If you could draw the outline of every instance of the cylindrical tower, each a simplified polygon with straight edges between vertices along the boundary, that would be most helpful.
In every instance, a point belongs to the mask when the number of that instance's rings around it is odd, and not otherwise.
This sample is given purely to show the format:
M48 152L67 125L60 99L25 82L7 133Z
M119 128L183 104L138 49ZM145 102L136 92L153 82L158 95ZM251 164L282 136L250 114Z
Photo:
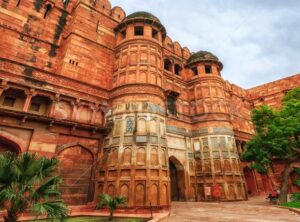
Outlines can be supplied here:
M191 77L194 90L192 97L194 101L192 101L193 140L196 162L196 166L197 200L208 200L213 199L214 194L220 194L220 200L243 200L246 198L244 177L240 167L240 162L234 137L233 129L230 118L229 102L226 98L224 88L224 81L221 76L222 64L216 56L209 52L203 51L199 51L191 56L187 62L187 66L190 70Z
M165 121L165 97L163 87L163 71L162 42L166 35L166 31L164 27L154 15L146 12L136 12L126 17L115 29L117 35L116 52L116 59L113 77L113 87L111 95L111 105L112 109L107 113L107 121L113 123L113 128L105 140L103 158L100 169L99 193L107 193L111 195L121 195L127 197L128 207L143 207L152 205L162 207L170 205L169 184L166 142Z

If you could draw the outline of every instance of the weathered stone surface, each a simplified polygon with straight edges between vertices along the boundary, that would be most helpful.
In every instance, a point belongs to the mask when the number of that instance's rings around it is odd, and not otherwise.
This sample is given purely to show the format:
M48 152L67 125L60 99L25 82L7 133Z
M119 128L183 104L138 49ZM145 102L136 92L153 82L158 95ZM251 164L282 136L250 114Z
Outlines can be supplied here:
M187 47L183 47L166 35L165 27L156 17L143 12L133 14L125 19L125 12L119 7L112 8L108 0L91 1L87 0L71 0L66 6L59 0L52 1L50 11L46 11L47 1L28 0L16 5L16 1L0 0L0 152L11 150L19 153L27 151L47 156L57 156L61 161L61 171L66 183L60 188L67 203L76 205L85 204L96 199L99 194L123 195L127 198L129 207L145 207L151 205L159 207L169 207L172 200L213 200L209 192L215 184L220 188L221 200L242 200L252 195L268 192L272 187L271 179L275 183L279 180L282 169L282 163L275 164L275 174L263 176L251 170L248 163L240 163L239 156L245 145L254 133L254 128L251 122L251 109L264 103L276 107L280 107L280 101L287 91L300 85L300 75L296 75L247 90L223 80L221 74L223 64L211 53L202 51L193 56ZM291 185L291 190L296 191L295 187Z

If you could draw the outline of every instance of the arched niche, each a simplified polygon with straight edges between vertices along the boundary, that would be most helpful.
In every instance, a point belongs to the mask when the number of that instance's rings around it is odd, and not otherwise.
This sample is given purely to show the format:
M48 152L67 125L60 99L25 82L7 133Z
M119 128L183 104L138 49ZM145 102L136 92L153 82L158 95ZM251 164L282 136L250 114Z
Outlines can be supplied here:
M159 163L158 158L158 152L157 148L152 148L151 151L151 165L154 166L158 166Z
M141 183L138 183L135 188L135 206L145 206L146 198L146 196L145 185Z
M152 119L149 124L150 124L150 128L149 126L150 130L149 128L150 133L155 134L157 134L157 124L156 120Z
M82 205L87 203L93 200L93 195L92 176L93 166L94 160L92 152L84 147L79 145L72 146L67 146L59 149L58 156L59 161L60 159L60 174L63 179L64 183L59 187L62 193L62 197L67 204L72 205Z
M122 185L120 191L121 189L121 196L123 196L126 200L128 203L129 199L129 186L126 184L124 184Z
M159 205L168 205L169 200L168 189L167 184L163 184L161 191L161 204Z
M109 184L107 188L107 194L112 197L116 196L115 195L115 186L113 184Z
M146 119L142 118L139 118L138 121L138 127L137 127L138 129L138 133L141 134L146 134L147 132L147 130Z
M123 160L123 164L127 165L131 164L132 151L131 148L125 148L123 152L123 158L122 158Z
M118 150L115 148L111 150L109 154L108 160L108 164L112 166L116 164L118 161Z
M139 149L138 147L136 160L138 165L145 165L146 161L146 153L145 148L141 147Z
M152 184L151 189L151 199L150 197L152 206L156 206L160 203L158 202L159 196L159 192L158 185L156 184Z

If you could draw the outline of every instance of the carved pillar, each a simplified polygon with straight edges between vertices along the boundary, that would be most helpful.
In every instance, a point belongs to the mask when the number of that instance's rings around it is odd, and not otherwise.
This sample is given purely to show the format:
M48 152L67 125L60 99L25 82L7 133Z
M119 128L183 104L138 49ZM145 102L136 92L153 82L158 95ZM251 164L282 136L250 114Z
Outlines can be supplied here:
M1 84L0 85L0 97L4 91L8 88L7 83L7 81L6 80L2 80Z
M76 116L78 108L80 105L80 99L75 100L77 101L71 103L73 107L72 115L71 119L72 121L76 121Z
M91 107L90 107L92 111L91 124L94 124L95 122L96 113L98 110L98 106L96 105L91 105Z
M27 112L32 98L35 94L35 90L34 89L30 89L29 92L26 93L27 96L25 102L23 109L24 112Z
M50 117L53 117L55 112L55 107L58 101L59 103L60 99L60 94L56 94L54 98L52 98L52 102L50 107L49 114Z
M0 98L5 89L4 88L0 88Z

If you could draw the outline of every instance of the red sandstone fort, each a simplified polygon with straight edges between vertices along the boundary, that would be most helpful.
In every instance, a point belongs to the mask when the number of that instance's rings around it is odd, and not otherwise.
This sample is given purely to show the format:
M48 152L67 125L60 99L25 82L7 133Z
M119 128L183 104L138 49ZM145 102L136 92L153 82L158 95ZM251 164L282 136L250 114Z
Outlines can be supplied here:
M204 201L212 199L210 193L213 186L218 186L221 194L221 200L245 200L249 196L267 193L278 185L282 167L279 161L269 175L262 175L249 168L250 163L240 162L239 155L244 149L245 144L255 133L251 118L251 110L264 104L279 108L281 99L287 91L300 85L300 74L249 89L244 89L223 79L221 73L223 65L216 55L205 51L193 53L169 37L166 29L157 17L148 12L137 12L126 16L121 7L112 7L108 0L0 0L0 153L8 150L19 153L28 151L47 156L55 156L61 160L60 171L65 183L61 188L64 200L71 205L83 205L96 200L101 193L126 196L129 207L145 207L149 206L168 207L172 200ZM291 191L297 190L291 183Z

